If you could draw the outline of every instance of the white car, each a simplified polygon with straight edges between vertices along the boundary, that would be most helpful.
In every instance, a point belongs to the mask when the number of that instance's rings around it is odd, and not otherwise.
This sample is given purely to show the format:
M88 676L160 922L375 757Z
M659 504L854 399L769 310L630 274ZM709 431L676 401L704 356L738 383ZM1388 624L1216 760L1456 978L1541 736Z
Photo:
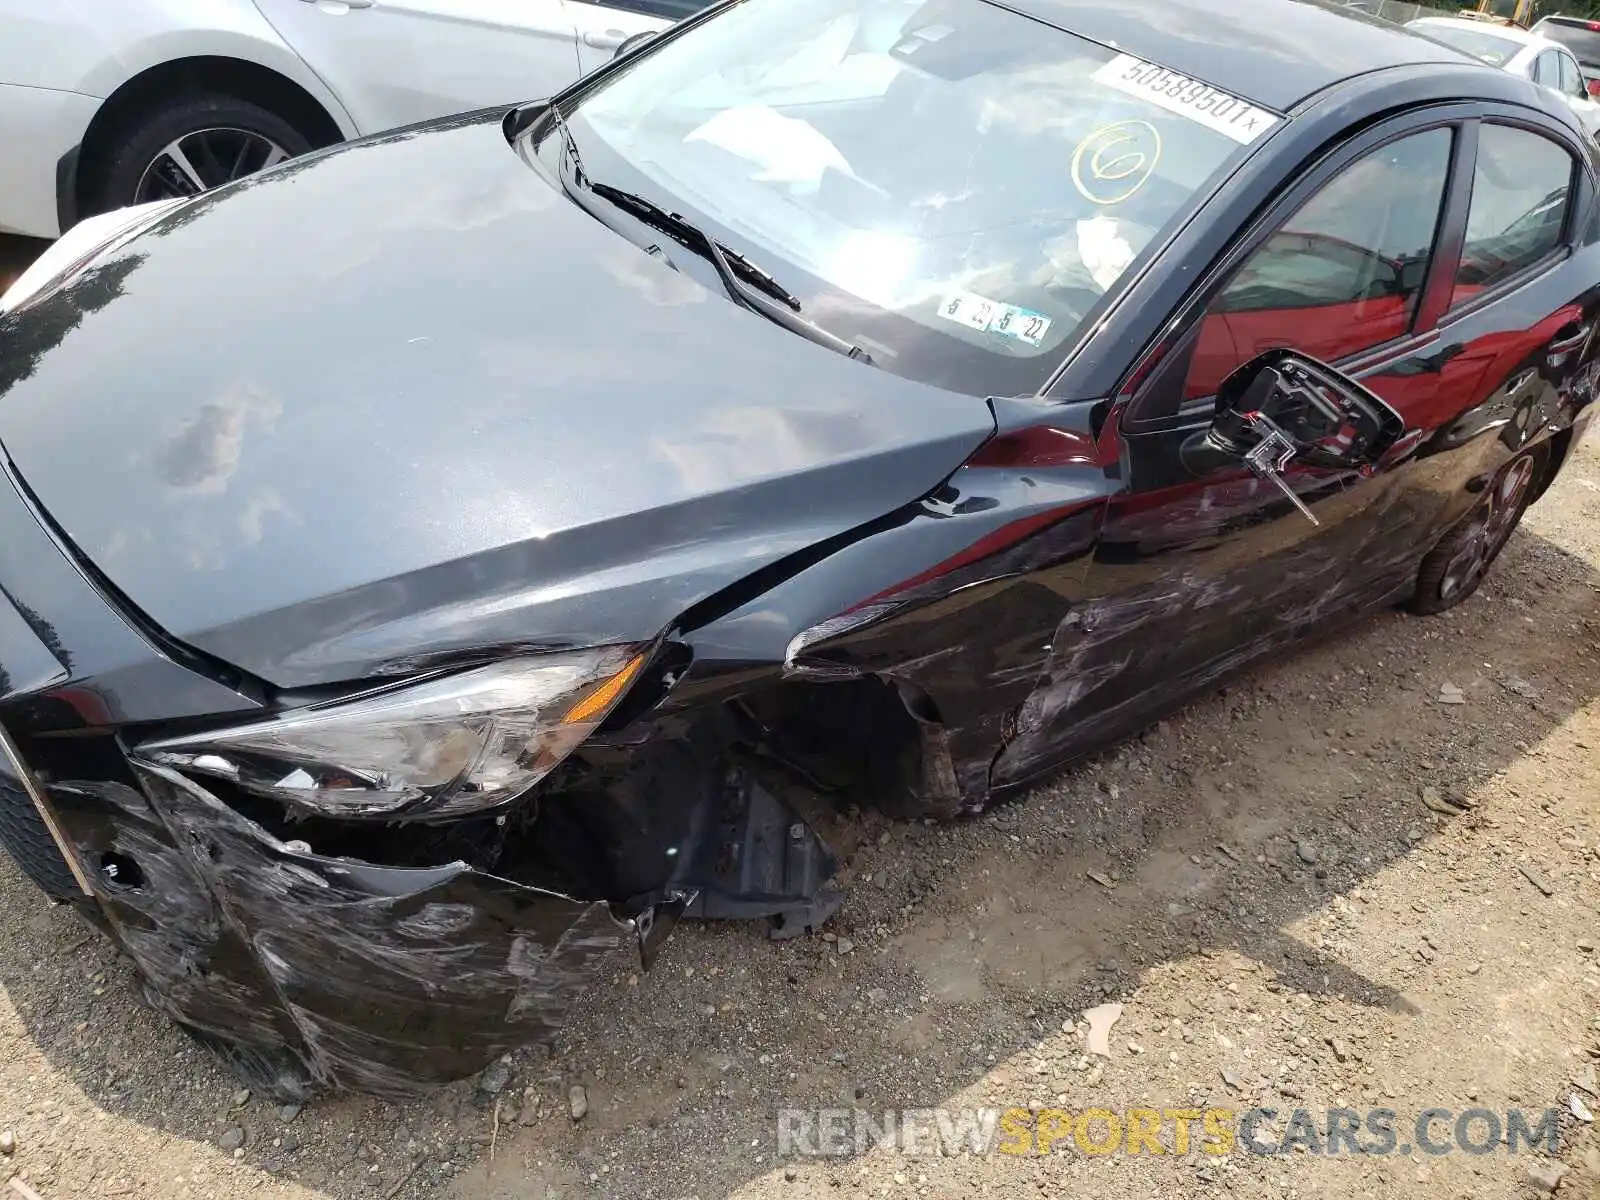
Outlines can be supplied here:
M1559 94L1570 104L1591 137L1600 137L1600 105L1588 92L1584 75L1577 60L1566 46L1529 31L1488 22L1457 18L1420 18L1407 23L1407 28L1461 51L1487 64L1528 79Z
M452 113L546 96L611 58L625 41L706 7L710 0L0 0L0 232L54 238L85 215L198 192L322 145Z

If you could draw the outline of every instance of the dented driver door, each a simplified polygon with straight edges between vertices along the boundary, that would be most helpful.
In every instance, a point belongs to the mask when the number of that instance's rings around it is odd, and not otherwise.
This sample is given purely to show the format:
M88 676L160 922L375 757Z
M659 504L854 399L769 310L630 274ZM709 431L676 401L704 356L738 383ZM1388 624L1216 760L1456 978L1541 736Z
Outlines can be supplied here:
M1067 612L1057 629L1036 687L1016 716L1016 734L995 765L996 784L1017 782L1121 733L1205 690L1231 670L1313 628L1330 613L1348 569L1348 553L1368 501L1357 472L1290 463L1282 478L1311 516L1301 511L1274 482L1235 462L1195 478L1185 463L1185 446L1206 435L1210 420L1125 437L1124 467L1130 487L1111 500L1085 584L1086 599Z
M1177 332L1138 392L1119 408L1122 488L1109 502L1101 536L1085 580L1085 600L1065 614L1034 690L1017 714L1015 735L995 763L995 783L1005 786L1037 775L1058 760L1128 731L1206 690L1236 668L1330 625L1337 615L1371 600L1358 564L1377 537L1383 509L1382 473L1289 460L1279 480L1254 473L1240 461L1220 462L1186 453L1214 422L1223 385L1239 368L1276 347L1292 348L1330 366L1358 361L1378 347L1409 345L1433 256L1456 144L1455 124L1421 119L1394 121L1353 141L1338 157L1318 163L1280 205L1278 219L1246 237L1187 304Z

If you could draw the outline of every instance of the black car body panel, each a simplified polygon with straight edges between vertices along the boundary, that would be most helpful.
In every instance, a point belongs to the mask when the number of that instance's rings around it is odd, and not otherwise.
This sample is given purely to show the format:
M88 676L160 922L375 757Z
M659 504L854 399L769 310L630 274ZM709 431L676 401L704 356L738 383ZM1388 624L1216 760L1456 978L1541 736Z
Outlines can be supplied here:
M1018 10L1217 84L1252 77L1252 100L1285 116L1136 258L1031 396L959 396L864 366L760 320L584 214L534 161L549 110L473 114L318 153L194 202L0 321L0 669L0 833L14 852L55 836L75 875L20 852L38 882L111 930L145 975L154 1003L286 1096L317 1082L396 1094L476 1069L513 1044L548 1035L588 980L632 946L649 955L679 917L771 917L776 937L816 928L840 902L811 813L842 798L924 818L968 814L1179 705L1242 668L1419 590L1419 571L1519 460L1537 462L1542 490L1594 418L1600 285L1595 149L1556 99L1415 36L1306 0L1280 0L1241 24L1222 0L1020 0ZM355 680L444 678L455 665L617 642L648 645L648 664L589 738L513 805L431 824L311 815L154 761L142 744L340 698ZM1447 131L1433 239L1387 291L1411 297L1390 338L1329 355L1336 389L1393 416L1381 445L1271 470L1214 454L1225 380L1191 389L1188 371L1225 282L1328 182L1405 137ZM1460 290L1479 141L1492 125L1535 133L1571 156L1555 242L1515 274ZM567 105L719 18L721 5L674 28L556 98ZM1268 311L1270 346L1344 326L1315 304ZM1234 312L1223 309L1228 352L1243 355Z
M174 773L143 767L136 787L114 782L82 783L56 789L57 812L70 837L90 861L122 865L122 871L94 873L95 900L143 977L154 1005L200 1036L228 1040L233 1054L256 1060L280 1095L298 1095L308 1075L332 1086L394 1096L471 1074L511 1048L549 1036L594 974L636 946L634 922L616 918L604 901L583 902L476 871L461 861L434 868L394 868L317 855L286 845Z
M5 579L0 618L5 658L0 664L0 696L27 708L30 724L102 726L247 712L259 707L259 698L241 688L238 673L225 669L197 672L187 666L196 656L143 626L136 616L113 608L90 575L80 568L9 479L0 480L0 571Z
M250 185L205 196L20 316L60 346L20 367L0 401L0 444L45 511L120 592L172 636L281 687L308 686L416 670L416 647L438 657L502 649L541 629L554 645L651 638L682 611L750 573L920 497L958 465L994 428L982 399L926 388L834 358L739 309L627 244L575 208L508 148L497 111L379 137L293 163L266 188ZM88 474L71 453L89 435L115 448ZM248 289L195 290L194 277L259 276ZM256 266L264 241L289 258L265 275ZM120 302L89 307L114 286Z

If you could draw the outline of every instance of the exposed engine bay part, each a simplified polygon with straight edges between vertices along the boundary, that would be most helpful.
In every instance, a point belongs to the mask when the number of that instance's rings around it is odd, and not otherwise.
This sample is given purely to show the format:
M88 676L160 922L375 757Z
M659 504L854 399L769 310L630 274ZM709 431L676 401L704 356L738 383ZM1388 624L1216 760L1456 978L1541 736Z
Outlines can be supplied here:
M706 824L692 837L693 854L686 862L681 889L694 895L683 915L709 919L770 919L770 937L787 940L819 929L843 902L840 892L822 886L836 871L836 861L812 828L785 803L757 784L743 769L731 769L723 805L697 807L694 818Z

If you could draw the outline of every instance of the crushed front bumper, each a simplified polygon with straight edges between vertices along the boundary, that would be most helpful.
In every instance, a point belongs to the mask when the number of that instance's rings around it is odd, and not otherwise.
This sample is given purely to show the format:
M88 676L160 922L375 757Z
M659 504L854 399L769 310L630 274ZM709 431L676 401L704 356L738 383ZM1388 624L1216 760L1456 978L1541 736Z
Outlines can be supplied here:
M84 866L104 921L145 978L148 1000L205 1040L212 1042L281 1097L301 1096L315 1084L400 1096L476 1072L508 1049L550 1037L585 985L638 944L639 922L617 919L606 902L585 902L485 874L458 863L432 869L396 869L302 852L275 838L174 771L134 764L143 791L118 782L66 782L48 788L55 815Z
M652 807L682 806L682 828L669 845L656 834L644 839L676 867L653 890L620 902L582 898L512 880L458 862L436 867L391 866L312 852L305 842L284 840L185 775L120 754L95 778L60 779L27 767L43 817L58 831L88 892L78 903L127 953L142 976L148 1001L220 1052L254 1087L284 1099L301 1099L317 1086L399 1097L471 1075L508 1050L551 1038L589 983L638 953L645 966L680 917L770 920L773 938L793 937L820 926L837 907L841 896L824 886L837 864L810 824L747 770L730 766L703 776L703 791L652 796ZM95 762L75 748L72 761Z

